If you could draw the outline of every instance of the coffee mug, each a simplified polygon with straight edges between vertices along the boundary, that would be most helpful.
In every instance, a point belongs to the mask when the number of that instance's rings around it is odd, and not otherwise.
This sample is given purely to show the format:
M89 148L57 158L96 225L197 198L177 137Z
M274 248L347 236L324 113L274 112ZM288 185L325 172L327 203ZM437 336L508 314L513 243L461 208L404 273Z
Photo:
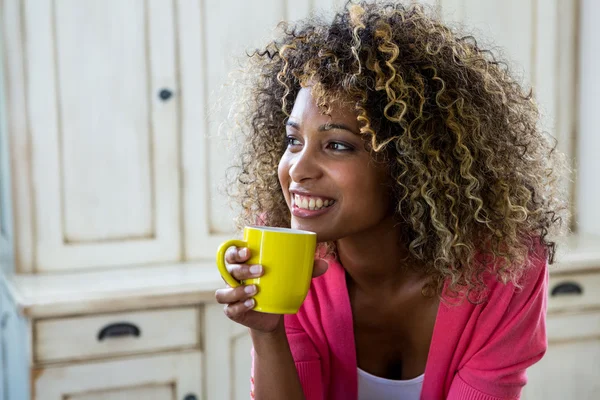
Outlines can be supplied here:
M244 240L228 240L219 246L216 257L216 261L220 274L231 287L253 284L257 286L257 293L254 297L255 303L253 310L267 313L282 314L295 314L298 310L306 297L311 282L316 244L316 234L312 232L285 228L258 226L247 226L244 230ZM242 282L236 280L227 270L224 257L227 249L232 246L247 247L251 252L251 257L245 264L260 264L263 268L263 276L246 280Z

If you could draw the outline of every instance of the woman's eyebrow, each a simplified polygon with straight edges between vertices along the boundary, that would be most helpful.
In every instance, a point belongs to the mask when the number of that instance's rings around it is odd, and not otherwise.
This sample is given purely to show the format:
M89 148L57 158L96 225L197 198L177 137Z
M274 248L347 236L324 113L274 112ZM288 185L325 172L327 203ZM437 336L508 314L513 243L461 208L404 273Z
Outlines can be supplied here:
M298 129L300 128L300 126L297 122L293 121L289 120L286 120L285 125L288 126Z
M322 125L317 129L320 131L328 131L333 129L337 129L349 131L350 132L356 134L356 132L347 126L343 124L337 123L327 123Z
M320 126L319 125L318 131L322 132L327 131L334 129L339 129L348 131L352 133L356 134L356 132L347 126L343 124L337 123L327 123ZM298 129L300 128L300 124L294 121L292 121L288 119L284 125L289 126Z

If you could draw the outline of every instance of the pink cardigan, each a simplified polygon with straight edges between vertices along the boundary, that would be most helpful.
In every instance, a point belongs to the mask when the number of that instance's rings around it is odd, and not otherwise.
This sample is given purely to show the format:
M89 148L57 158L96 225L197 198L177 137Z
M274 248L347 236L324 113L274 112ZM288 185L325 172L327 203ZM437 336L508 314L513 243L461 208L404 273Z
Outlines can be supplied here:
M457 305L440 303L428 356L421 396L422 400L486 400L519 399L522 387L526 384L526 368L540 360L547 349L545 318L547 299L548 271L545 259L538 259L523 279L521 291L511 284L505 285L492 279L486 280L489 289L488 301L478 305L465 301ZM307 400L357 400L357 365L351 308L345 281L345 272L339 262L330 262L329 269L323 276L314 279L307 298L298 314L285 316L286 331L301 383Z

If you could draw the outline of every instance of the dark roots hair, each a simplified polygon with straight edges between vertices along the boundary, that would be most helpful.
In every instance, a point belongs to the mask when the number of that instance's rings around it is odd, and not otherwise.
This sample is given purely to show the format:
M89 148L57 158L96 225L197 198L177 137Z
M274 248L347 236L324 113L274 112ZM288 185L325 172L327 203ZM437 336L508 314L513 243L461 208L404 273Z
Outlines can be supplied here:
M262 223L272 226L290 227L290 215L278 179L278 163L286 148L285 122L301 87L310 85L320 107L326 114L328 105L339 99L353 104L361 127L360 133L375 158L386 160L394 185L396 219L414 261L425 266L439 290L449 278L451 289L484 289L484 272L490 272L503 282L519 285L519 279L530 264L533 253L553 261L556 239L561 232L567 209L559 181L566 165L563 155L556 151L554 140L539 129L539 112L534 100L509 73L509 68L489 51L481 48L472 36L460 35L416 4L351 2L329 22L314 16L294 25L281 24L280 38L249 55L242 84L247 87L236 108L244 137L230 195L241 211L238 225Z

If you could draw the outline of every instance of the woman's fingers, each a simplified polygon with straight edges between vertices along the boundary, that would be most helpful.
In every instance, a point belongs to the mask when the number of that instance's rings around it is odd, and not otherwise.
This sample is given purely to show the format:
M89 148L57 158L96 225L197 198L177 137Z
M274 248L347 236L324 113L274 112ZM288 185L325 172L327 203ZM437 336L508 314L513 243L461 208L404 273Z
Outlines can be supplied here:
M248 260L251 256L251 251L247 248L239 248L232 246L227 249L225 255L225 259L228 264L239 264L243 263Z
M215 293L215 297L218 303L223 304L229 304L238 302L246 300L253 296L257 293L257 289L256 285L249 285L245 286L241 286L234 288L230 288L218 289Z
M255 304L254 299L251 298L244 301L225 305L224 310L227 317L235 321L241 318L242 316L253 308Z
M250 310L254 307L255 303L254 299L251 297L257 293L257 287L254 285L249 285L232 288L220 289L216 291L215 296L218 303L225 304L224 311L227 316L228 317L233 320L239 319L242 315Z
M227 268L230 274L237 280L243 280L260 277L263 273L263 269L262 265L236 264L231 264L227 266Z

